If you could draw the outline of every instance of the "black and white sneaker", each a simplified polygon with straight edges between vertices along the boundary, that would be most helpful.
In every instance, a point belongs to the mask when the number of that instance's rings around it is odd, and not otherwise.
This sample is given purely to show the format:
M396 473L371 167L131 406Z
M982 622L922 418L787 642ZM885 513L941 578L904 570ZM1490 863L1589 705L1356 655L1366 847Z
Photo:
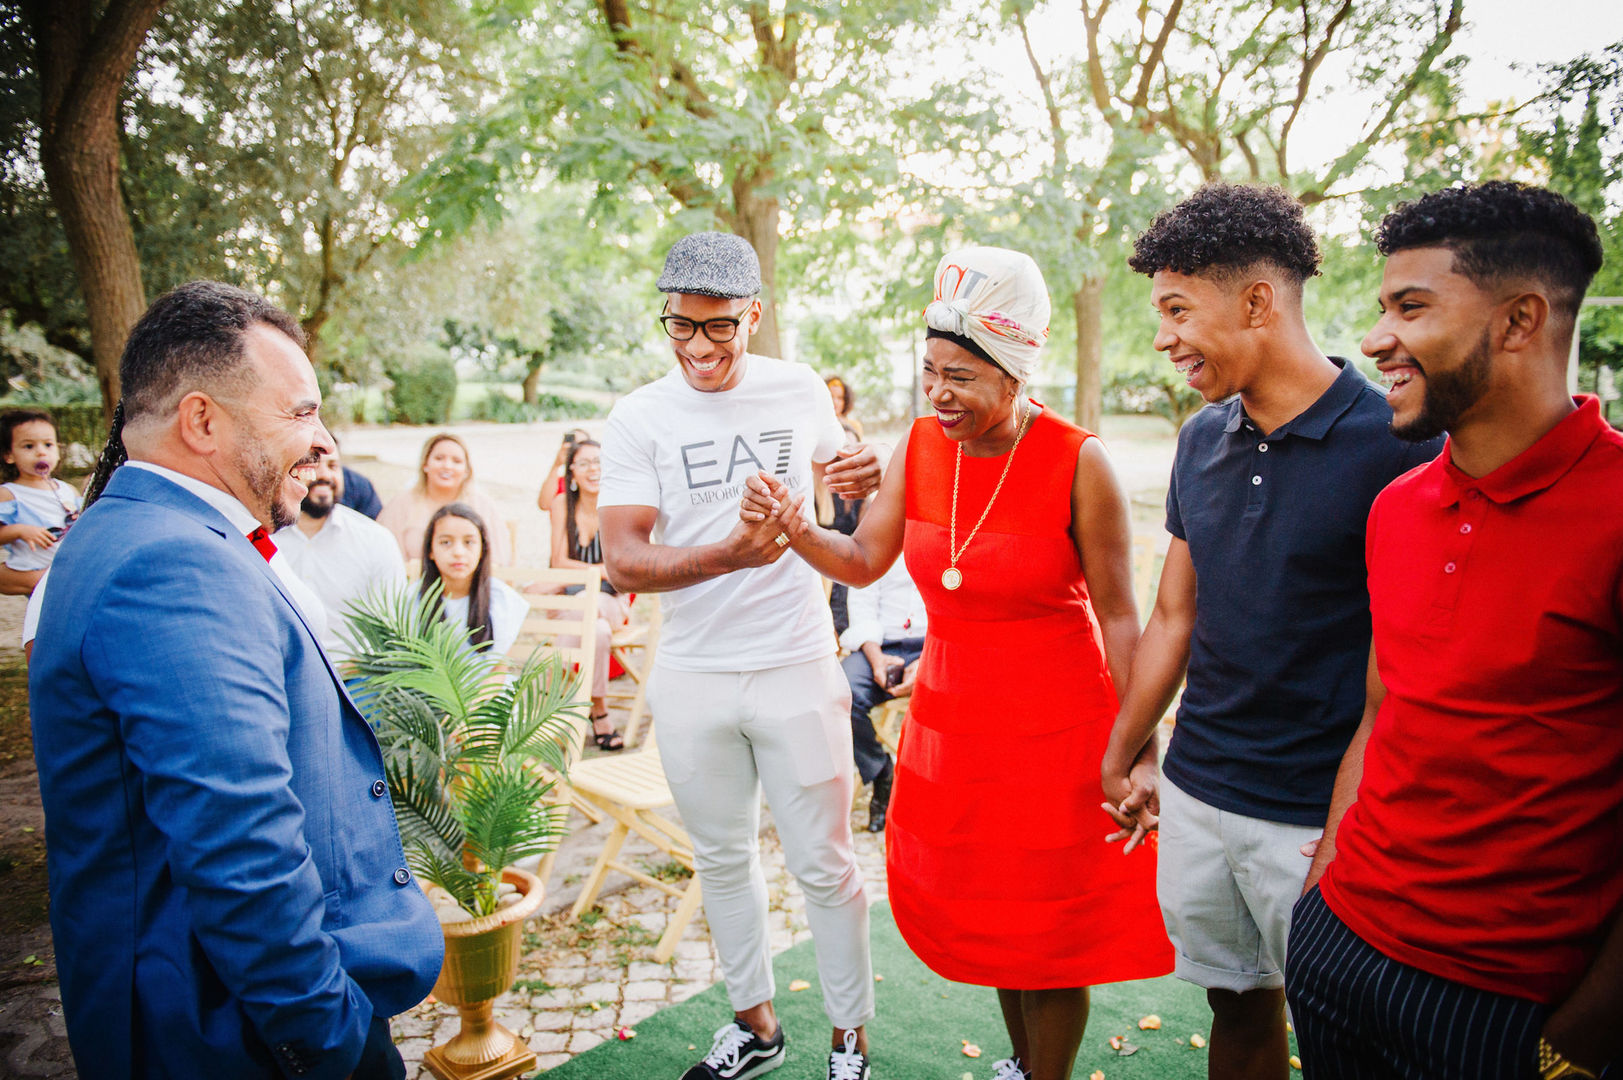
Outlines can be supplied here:
M781 1025L770 1041L759 1038L745 1022L736 1019L716 1031L711 1051L683 1074L682 1080L748 1080L776 1069L786 1061L785 1039Z
M857 1037L854 1031L847 1030L844 1037L844 1049L831 1052L829 1060L828 1080L869 1080L870 1075L869 1064L866 1056L856 1050Z

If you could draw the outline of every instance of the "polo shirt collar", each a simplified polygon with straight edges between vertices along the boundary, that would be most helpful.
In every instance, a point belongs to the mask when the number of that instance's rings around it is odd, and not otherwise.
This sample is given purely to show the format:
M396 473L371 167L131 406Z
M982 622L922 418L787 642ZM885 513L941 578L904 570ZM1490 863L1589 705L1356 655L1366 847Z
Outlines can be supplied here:
M1539 492L1553 485L1580 460L1594 441L1607 427L1595 396L1585 395L1573 399L1577 407L1529 448L1491 473L1479 478L1470 477L1451 462L1452 438L1429 468L1441 469L1440 506L1447 507L1458 503L1466 492L1477 491L1495 503L1505 504Z
M1339 418L1353 405L1362 389L1369 383L1356 367L1343 358L1331 356L1330 360L1341 370L1338 376L1313 404L1269 435L1270 440L1290 435L1317 440L1323 440ZM1243 401L1237 394L1231 404L1231 412L1224 431L1230 434L1238 432L1245 421Z

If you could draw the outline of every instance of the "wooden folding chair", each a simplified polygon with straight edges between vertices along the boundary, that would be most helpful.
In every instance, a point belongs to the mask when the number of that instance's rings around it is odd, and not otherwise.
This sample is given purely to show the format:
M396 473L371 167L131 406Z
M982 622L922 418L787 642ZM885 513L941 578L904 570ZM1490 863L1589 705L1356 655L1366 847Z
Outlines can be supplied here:
M879 741L893 757L898 753L903 724L909 707L910 697L889 699L875 706L869 714Z
M654 959L662 963L670 959L702 899L701 886L696 871L684 887L673 885L619 859L624 842L634 832L669 858L691 871L695 868L691 839L682 827L658 811L674 802L663 772L653 733L642 750L580 761L570 772L570 783L575 793L575 805L586 813L588 806L615 823L571 911L574 920L594 904L609 871L620 873L675 897L679 901L655 950Z
M612 639L611 652L635 683L637 688L633 691L610 689L607 697L620 702L629 702L629 716L622 736L628 748L636 744L646 711L649 676L652 672L660 635L661 621L660 606L655 602L650 620L646 623L629 625L616 630Z
M498 567L495 574L520 592L530 607L517 639L507 656L514 663L522 663L537 646L545 646L578 671L582 698L589 692L595 664L595 641L600 573L596 567L550 569L519 567ZM571 773L579 766L581 753L591 728L586 709L582 709L565 750ZM556 850L545 855L535 874L546 883L556 862ZM566 778L556 787L557 805L568 805L572 798ZM560 591L525 592L526 585L551 587ZM582 588L573 595L563 593L561 589L577 585Z

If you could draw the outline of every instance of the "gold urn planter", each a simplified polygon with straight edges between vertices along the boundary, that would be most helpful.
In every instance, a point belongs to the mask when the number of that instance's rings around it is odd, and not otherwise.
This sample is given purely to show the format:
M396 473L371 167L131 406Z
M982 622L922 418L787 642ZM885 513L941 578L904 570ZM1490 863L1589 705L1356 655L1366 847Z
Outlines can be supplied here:
M538 1055L493 1017L493 1001L513 985L521 955L524 921L538 910L544 895L543 883L534 875L514 866L502 870L503 881L515 886L522 898L490 915L443 925L446 958L433 990L436 999L456 1007L462 1020L459 1033L444 1045L431 1049L424 1058L428 1070L440 1080L504 1080L522 1076L535 1069Z

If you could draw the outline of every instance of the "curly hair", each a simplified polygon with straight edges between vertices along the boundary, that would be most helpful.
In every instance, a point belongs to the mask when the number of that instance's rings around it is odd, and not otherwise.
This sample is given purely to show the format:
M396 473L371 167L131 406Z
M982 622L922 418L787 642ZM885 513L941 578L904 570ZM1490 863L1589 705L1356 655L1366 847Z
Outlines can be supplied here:
M1135 241L1129 264L1134 271L1150 276L1162 270L1189 275L1210 273L1226 279L1259 264L1273 265L1288 274L1297 285L1317 274L1322 255L1313 232L1304 219L1301 204L1281 187L1209 183L1168 211L1163 211Z
M1555 191L1517 182L1498 180L1443 189L1396 207L1382 220L1375 233L1376 246L1384 257L1411 248L1442 247L1454 252L1453 270L1481 287L1517 280L1536 280L1551 289L1551 306L1574 319L1590 281L1603 263L1602 247L1595 223L1586 213Z

